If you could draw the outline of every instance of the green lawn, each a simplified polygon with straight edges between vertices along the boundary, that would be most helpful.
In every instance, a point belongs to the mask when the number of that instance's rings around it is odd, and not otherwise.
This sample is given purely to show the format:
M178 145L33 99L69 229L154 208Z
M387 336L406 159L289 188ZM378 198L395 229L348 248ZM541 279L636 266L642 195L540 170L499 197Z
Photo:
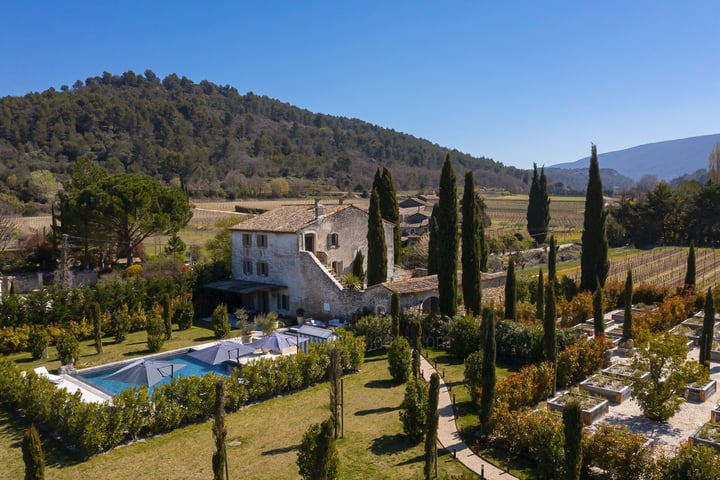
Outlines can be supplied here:
M391 382L384 353L368 357L360 373L345 377L345 436L337 442L340 459L340 479L422 478L423 460L423 445L410 445L403 436L398 407L402 400L404 388ZM328 416L329 394L327 384L321 384L306 390L253 405L226 417L231 479L275 479L297 478L296 458L298 445L305 430L312 423L320 422ZM43 438L49 466L46 479L100 478L105 479L124 479L128 477L162 479L206 479L211 477L211 458L213 447L210 421L179 429L167 434L118 448L84 461L73 459L57 442ZM0 458L7 478L21 478L23 470L20 442L25 423L0 409ZM441 475L469 478L477 478L443 451L439 463Z

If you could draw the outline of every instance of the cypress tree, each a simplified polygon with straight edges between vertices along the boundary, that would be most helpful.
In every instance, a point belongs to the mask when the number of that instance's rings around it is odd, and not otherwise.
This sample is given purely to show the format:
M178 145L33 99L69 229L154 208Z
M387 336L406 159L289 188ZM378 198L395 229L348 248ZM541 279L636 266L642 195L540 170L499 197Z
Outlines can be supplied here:
M511 258L507 270L505 288L505 318L507 319L516 320L516 289L515 266L514 258Z
M333 421L335 439L339 438L339 430L341 419L340 411L341 405L341 379L343 371L342 367L341 354L337 347L333 347L330 351L330 362L328 368L328 378L330 389L330 403L331 417Z
M437 222L439 234L438 263L437 262L438 276L439 310L442 315L453 317L457 310L457 270L458 236L458 216L456 179L450 159L451 155L447 154L442 170L440 181Z
M600 337L604 336L604 330L605 328L603 314L603 306L602 308L603 298L602 288L599 282L597 282L597 288L593 296L593 311L594 329L594 333L595 337Z
M581 407L577 400L573 400L564 406L563 413L564 437L565 469L565 480L579 480L582 466L582 436L583 428Z
M684 286L685 290L691 290L695 288L696 284L696 263L694 243L691 243L687 259L686 275L685 277Z
M598 286L603 287L609 270L608 249L608 244L605 225L606 213L604 206L603 192L597 155L596 146L592 144L590 161L589 176L586 197L582 237L581 266L581 274L580 291L595 291Z
M391 297L391 314L393 330L393 334L394 338L398 338L400 335L400 298L399 293L393 289Z
M437 433L439 421L439 413L438 409L440 384L440 377L436 371L431 376L430 381L428 399L428 408L426 426L425 449L425 460L424 471L425 479L428 480L436 477L437 465Z
M462 202L462 284L464 304L467 312L474 315L480 315L482 295L481 288L481 241L480 230L482 223L472 172L466 172Z
M401 236L400 223L399 206L395 187L391 173L387 168L383 168L380 181L380 191L379 189L381 213L382 218L393 224L393 233L394 263L399 265L401 256Z
M98 354L103 353L103 349L102 338L103 334L102 327L102 315L100 303L96 302L93 305L93 316L94 338L96 350Z
M548 252L548 283L552 282L553 283L557 284L556 264L557 250L557 246L556 241L554 236L551 236L549 241Z
M557 324L556 305L554 297L554 283L548 283L546 289L545 295L547 296L545 310L543 318L543 353L546 360L552 362L554 366L557 361L557 339L556 332Z
M428 261L427 270L428 268L428 275L434 275L438 273L439 250L438 246L440 243L438 221L437 223L438 207L436 203L433 207L429 223Z
M311 477L326 480L332 480L338 478L339 461L335 439L333 435L334 427L332 417L322 423L320 429L320 433L317 439L315 449L313 474L318 476Z
M479 413L481 427L481 431L484 435L488 435L492 430L491 419L495 396L496 376L496 351L495 328L495 318L493 309L484 309L483 314L483 324L487 323L485 335L485 343L483 352L482 375L482 388Z
M550 218L549 207L550 201L547 189L547 180L544 173L544 166L539 178L536 164L534 162L533 167L533 176L529 195L529 199L527 213L527 228L530 235L538 244L544 243L548 232Z
M379 195L377 189L373 189L371 195L369 211L367 239L368 247L367 284L369 286L381 283L386 281L387 273L387 254L384 230L381 216Z
M631 269L628 269L625 285L624 296L624 315L622 341L624 342L633 339L632 322L632 307L633 285L632 273Z
M22 447L22 451L25 468L25 480L40 480L44 479L45 465L45 460L39 433L34 424L32 424L25 432L23 436Z
M166 293L163 297L163 316L165 328L165 340L172 340L172 322L174 314L173 309L173 304L170 295Z
M712 344L714 333L714 327L715 311L711 288L708 288L705 301L704 310L704 316L703 327L700 344L699 364L709 366L711 359Z
M359 279L361 283L364 283L365 278L364 261L364 257L362 251L358 250L353 261L353 268L352 273L355 277Z
M536 317L539 321L544 318L544 293L543 271L541 267L538 276L536 306Z
M225 441L227 434L225 423L225 410L226 388L225 381L221 379L217 381L215 385L216 395L214 409L214 420L212 430L215 443L215 451L212 457L212 463L214 476L214 480L224 480L229 479L227 457L227 453Z

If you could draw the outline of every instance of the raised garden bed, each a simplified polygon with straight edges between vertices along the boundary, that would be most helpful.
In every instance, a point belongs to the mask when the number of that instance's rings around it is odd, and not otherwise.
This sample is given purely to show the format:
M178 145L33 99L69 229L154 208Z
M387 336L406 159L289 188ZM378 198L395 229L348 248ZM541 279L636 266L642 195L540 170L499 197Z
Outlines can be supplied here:
M717 406L711 410L711 422L720 422L720 405Z
M550 410L562 412L566 403L574 399L578 401L581 407L583 424L590 425L599 418L609 411L609 402L607 399L576 391L567 391L547 401L547 405Z
M685 398L689 401L700 402L704 402L717 391L717 380L711 380L704 385L698 386L693 384L687 386L684 390L684 394Z
M618 310L611 314L612 319L615 323L624 324L624 310ZM638 308L632 307L632 314L633 318L645 312L643 308Z
M604 373L622 377L624 377L631 380L634 379L636 372L631 365L620 363L616 363L607 368L603 369L602 372ZM643 372L640 376L641 380L646 381L650 376L648 372Z
M692 342L690 348L698 345L700 338L702 330L702 326L698 327L691 326L683 324L680 324L670 330L670 334L671 333L675 335L688 337Z
M720 452L720 423L712 422L708 422L703 425L694 433L689 437L689 441L693 446L702 445L715 449L715 451Z
M614 403L619 404L628 399L631 393L631 381L628 377L624 377L605 373L598 373L581 382L579 387L584 390L601 396Z
M606 329L611 326L614 322L615 321L611 318L603 318L603 322L605 329ZM594 319L592 318L588 320L587 319L585 323L590 325L594 325Z

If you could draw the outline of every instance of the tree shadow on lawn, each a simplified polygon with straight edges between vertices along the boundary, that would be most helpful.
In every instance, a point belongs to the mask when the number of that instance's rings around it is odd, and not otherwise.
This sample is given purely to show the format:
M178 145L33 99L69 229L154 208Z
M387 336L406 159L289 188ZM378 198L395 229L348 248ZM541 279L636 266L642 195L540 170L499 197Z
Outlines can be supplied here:
M192 340L195 342L206 342L210 341L217 340L217 339L214 334L212 334L210 335L197 337Z
M398 410L400 407L381 407L373 409L360 410L355 413L355 416L363 416L375 414L379 414L386 413Z
M420 462L424 462L424 455L418 455L402 462L398 463L397 466L408 465Z
M415 446L404 434L396 434L394 435L384 435L373 440L373 441L370 447L371 452L376 455L390 455L400 453Z
M265 456L276 455L287 453L298 450L300 446L301 445L291 445L291 446L279 448L268 450L262 452L261 455Z
M383 379L381 380L372 380L364 384L364 388L376 388L383 389L390 388L400 385L392 379Z

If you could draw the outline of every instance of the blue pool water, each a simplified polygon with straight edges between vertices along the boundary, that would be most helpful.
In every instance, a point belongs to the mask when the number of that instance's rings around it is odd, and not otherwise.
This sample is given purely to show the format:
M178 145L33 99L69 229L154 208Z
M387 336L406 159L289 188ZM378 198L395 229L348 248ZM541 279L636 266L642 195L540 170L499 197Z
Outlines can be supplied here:
M154 358L157 360L177 362L186 365L173 374L177 377L182 376L203 376L211 371L217 374L228 376L231 367L227 364L214 365L208 365L184 354L161 358ZM129 387L138 387L124 382L106 379L111 375L128 364L124 364L113 368L86 373L80 373L76 375L79 379L112 396L118 394ZM152 394L153 387L156 386L170 383L171 377L165 377L159 382L148 388L149 394Z

